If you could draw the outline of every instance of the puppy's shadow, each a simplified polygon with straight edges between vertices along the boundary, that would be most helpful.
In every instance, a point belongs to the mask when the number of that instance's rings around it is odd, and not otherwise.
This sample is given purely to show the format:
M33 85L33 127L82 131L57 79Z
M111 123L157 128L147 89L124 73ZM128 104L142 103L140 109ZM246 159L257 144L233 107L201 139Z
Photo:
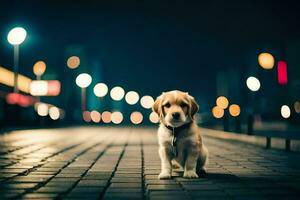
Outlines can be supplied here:
M236 176L232 174L218 173L203 172L205 173L201 176L203 177L205 177L212 180L238 180L240 179ZM200 177L200 176L198 173L199 177Z
M236 176L231 174L217 173L213 173L207 172L203 170L201 170L197 172L199 178L206 178L212 180L216 180L220 181L225 180L223 181L230 180L238 180L240 179ZM181 170L173 170L172 177L182 177L184 172Z

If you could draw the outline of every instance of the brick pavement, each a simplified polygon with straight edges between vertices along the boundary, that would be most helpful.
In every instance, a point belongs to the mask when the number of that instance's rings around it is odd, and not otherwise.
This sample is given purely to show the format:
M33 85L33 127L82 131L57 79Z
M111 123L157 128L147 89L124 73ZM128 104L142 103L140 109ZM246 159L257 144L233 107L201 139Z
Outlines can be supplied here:
M123 199L228 199L297 199L300 193L300 154L273 150L266 150L262 148L242 143L206 137L204 140L210 152L210 163L208 167L208 175L193 180L181 178L182 172L174 171L172 180L158 180L157 176L160 170L160 163L157 151L157 145L155 129L133 128L110 128L82 127L61 129L15 131L9 134L0 135L0 199L7 199Z

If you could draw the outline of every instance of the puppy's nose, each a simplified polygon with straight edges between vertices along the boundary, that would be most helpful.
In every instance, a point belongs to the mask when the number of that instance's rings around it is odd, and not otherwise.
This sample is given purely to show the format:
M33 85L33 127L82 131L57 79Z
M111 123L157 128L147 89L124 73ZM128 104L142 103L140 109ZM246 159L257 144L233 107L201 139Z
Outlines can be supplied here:
M180 115L180 113L179 112L176 112L172 113L172 115L173 119L177 119L175 120L179 119Z

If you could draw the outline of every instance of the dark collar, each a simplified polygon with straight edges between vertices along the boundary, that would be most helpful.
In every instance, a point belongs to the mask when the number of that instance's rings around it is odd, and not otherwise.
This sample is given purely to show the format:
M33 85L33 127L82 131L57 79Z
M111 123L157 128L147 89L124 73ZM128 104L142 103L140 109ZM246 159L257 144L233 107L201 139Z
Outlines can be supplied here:
M168 126L165 125L166 128L172 131L172 132L175 136L181 131L185 129L190 127L192 123L193 122L190 122L188 123L178 127L174 127Z

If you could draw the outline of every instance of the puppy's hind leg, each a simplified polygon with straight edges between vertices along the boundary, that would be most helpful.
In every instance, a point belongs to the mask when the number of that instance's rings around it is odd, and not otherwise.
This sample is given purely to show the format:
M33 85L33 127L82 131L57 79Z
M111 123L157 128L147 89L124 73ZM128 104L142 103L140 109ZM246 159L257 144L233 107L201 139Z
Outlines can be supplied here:
M175 169L182 171L183 169L183 168L179 163L179 162L174 159L170 162L172 163L172 168Z
M206 168L204 168L208 165L209 159L208 160L209 155L208 150L203 144L202 147L202 148L200 152L199 157L197 161L197 166L196 171L199 176L202 175L206 175Z

